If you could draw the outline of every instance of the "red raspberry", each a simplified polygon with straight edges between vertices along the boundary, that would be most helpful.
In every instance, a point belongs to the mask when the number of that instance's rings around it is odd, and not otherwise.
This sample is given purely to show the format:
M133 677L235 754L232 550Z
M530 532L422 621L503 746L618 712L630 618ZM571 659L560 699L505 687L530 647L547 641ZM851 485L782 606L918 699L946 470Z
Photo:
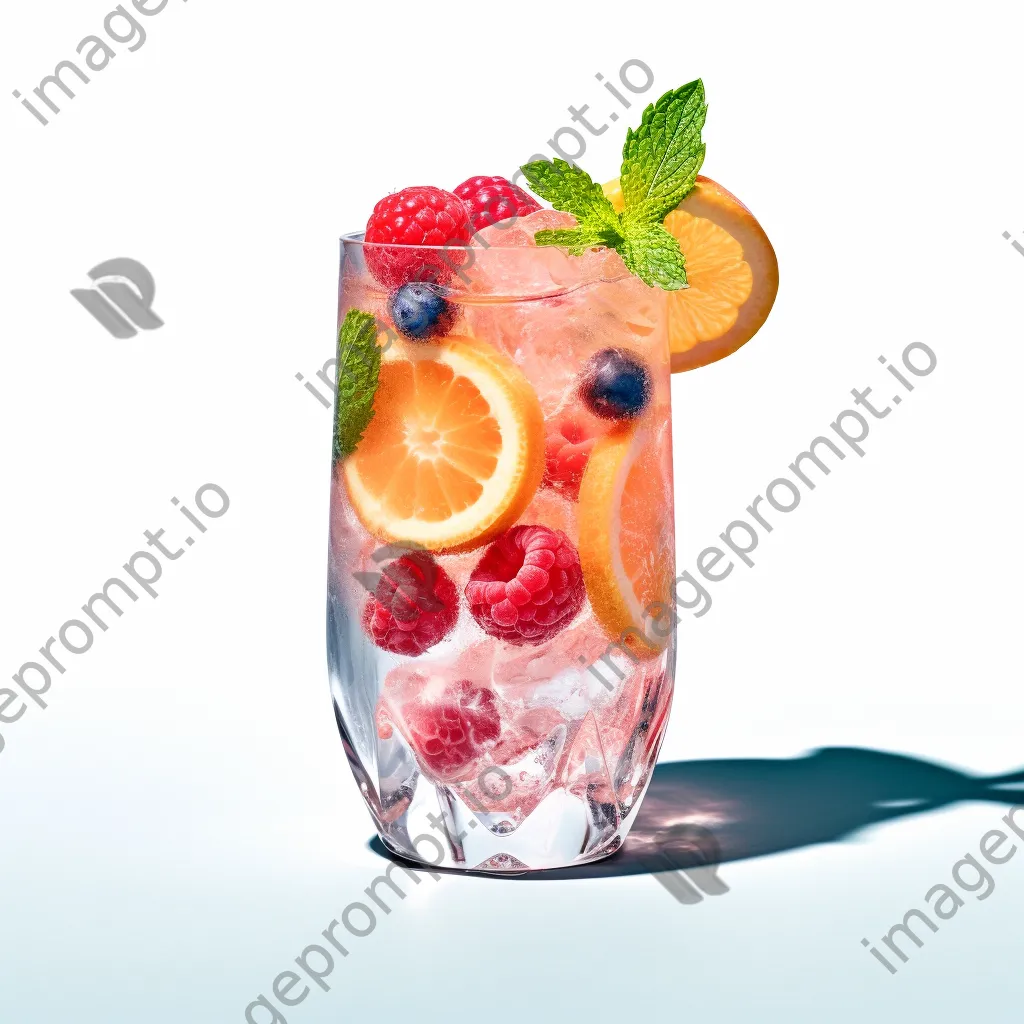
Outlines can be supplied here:
M466 593L472 615L488 634L516 645L538 645L550 639L569 624L583 606L585 591L578 553L564 533L540 525L530 526L514 526L490 545L471 574Z
M439 693L433 692L435 684L428 684L417 699L402 709L407 738L423 769L440 780L453 780L483 752L484 746L495 743L500 733L500 717L494 693L490 688L479 686L466 679L446 683Z
M524 216L541 209L540 204L520 187L499 176L481 176L468 179L453 191L467 206L474 231L478 230L513 216Z
M365 242L379 244L367 246L364 250L368 269L384 287L393 288L412 281L429 281L444 283L465 259L465 254L459 250L470 242L472 231L466 206L459 198L444 190L430 186L415 186L387 196L377 203L366 226ZM396 246L436 246L436 252L382 247L389 244Z
M586 413L574 410L557 417L548 423L545 447L545 470L543 484L556 490L573 500L577 500L584 471L595 443L598 431L591 419Z
M454 584L446 572L425 552L414 552L402 556L386 566L364 608L362 619L363 627L376 645L389 652L410 656L418 656L439 642L454 628L458 615L458 595Z

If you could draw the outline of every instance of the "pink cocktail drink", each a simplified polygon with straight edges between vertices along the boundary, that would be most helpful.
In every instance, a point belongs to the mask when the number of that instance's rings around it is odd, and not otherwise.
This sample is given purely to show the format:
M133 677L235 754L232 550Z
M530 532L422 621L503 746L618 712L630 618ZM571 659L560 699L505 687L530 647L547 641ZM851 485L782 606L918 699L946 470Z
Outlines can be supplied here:
M343 240L340 303L339 396L331 506L328 642L332 695L346 752L384 844L406 858L466 869L504 871L568 866L604 857L621 846L649 779L666 725L674 669L673 522L668 344L664 293L629 273L615 250L596 248L578 256L532 243L536 230L566 225L567 215L543 209L479 231L468 248L386 246L354 236Z

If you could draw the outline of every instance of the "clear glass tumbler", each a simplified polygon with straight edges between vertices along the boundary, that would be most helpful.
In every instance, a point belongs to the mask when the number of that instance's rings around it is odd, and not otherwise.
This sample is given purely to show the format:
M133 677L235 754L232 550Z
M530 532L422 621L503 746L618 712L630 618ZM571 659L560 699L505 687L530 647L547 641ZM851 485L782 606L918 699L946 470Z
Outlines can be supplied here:
M621 847L648 784L668 720L675 659L674 556L669 370L664 293L631 276L613 250L592 250L579 257L532 243L533 232L565 216L542 210L514 223L489 227L465 250L371 245L357 235L342 238L337 403L331 501L327 630L330 682L338 725L348 758L383 844L407 860L491 873L562 867L603 858Z

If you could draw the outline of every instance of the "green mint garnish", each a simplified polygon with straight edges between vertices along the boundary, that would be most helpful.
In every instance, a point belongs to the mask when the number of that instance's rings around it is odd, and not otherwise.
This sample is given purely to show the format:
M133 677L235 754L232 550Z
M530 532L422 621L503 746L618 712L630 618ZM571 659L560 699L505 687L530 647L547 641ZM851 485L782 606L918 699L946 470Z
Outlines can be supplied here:
M536 231L536 244L562 246L575 256L600 245L616 249L629 270L650 285L673 291L687 287L684 255L674 237L662 227L662 222L692 188L704 159L705 147L700 138L706 115L703 84L699 79L666 94L644 111L639 129L627 131L620 180L625 209L617 214L602 190L584 170L561 159L536 161L521 168L533 190L559 210L572 214L579 224L574 228Z
M628 129L623 151L620 184L625 202L624 219L641 223L659 222L680 203L693 186L704 159L705 147L700 137L707 116L703 84L699 79L666 94L644 112L640 127L635 131Z
M378 384L382 349L377 344L378 327L374 315L352 308L347 314L339 331L337 376L338 384L333 449L335 461L346 458L354 452L373 416L373 403Z
M552 161L540 160L522 166L522 170L533 191L552 204L555 209L572 214L576 219L579 226L563 229L548 229L535 232L535 240L538 245L557 245L568 249L575 256L591 248L605 246L618 249L624 241L620 219L600 185L594 182L586 171L559 158Z
M619 218L600 185L594 182L586 171L557 157L553 162L542 160L525 165L522 169L532 189L559 210L570 213L577 219L579 226L575 228L542 231L537 233L537 244L561 245L574 251L575 256L596 245L617 246L621 241ZM548 240L541 243L540 236Z
M650 286L656 286L669 291L688 287L685 266L685 259L678 242L660 222L636 224L628 230L621 246L617 248L627 268Z

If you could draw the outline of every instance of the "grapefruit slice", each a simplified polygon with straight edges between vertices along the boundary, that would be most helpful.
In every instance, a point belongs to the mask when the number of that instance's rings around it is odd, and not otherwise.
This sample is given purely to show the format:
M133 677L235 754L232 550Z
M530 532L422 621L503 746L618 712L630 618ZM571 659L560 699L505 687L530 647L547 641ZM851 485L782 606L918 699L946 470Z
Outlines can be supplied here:
M678 240L685 257L689 288L668 293L671 369L675 372L697 368L728 356L752 338L766 321L778 291L778 264L771 242L752 213L735 196L709 178L698 176L694 187L678 207L667 216L663 225ZM618 178L603 187L616 210L624 208Z
M597 441L587 465L579 493L580 558L587 592L596 619L609 638L622 643L641 659L660 654L669 643L674 567L673 516L667 495L671 493L670 452L662 448L669 443L667 426L658 432L648 421L629 430L612 432Z
M531 500L544 472L544 427L541 406L529 382L513 362L482 340L450 335L442 344L393 344L382 356L373 418L355 452L341 464L352 508L369 533L387 542L417 545L435 551L465 551L485 543L516 522Z

